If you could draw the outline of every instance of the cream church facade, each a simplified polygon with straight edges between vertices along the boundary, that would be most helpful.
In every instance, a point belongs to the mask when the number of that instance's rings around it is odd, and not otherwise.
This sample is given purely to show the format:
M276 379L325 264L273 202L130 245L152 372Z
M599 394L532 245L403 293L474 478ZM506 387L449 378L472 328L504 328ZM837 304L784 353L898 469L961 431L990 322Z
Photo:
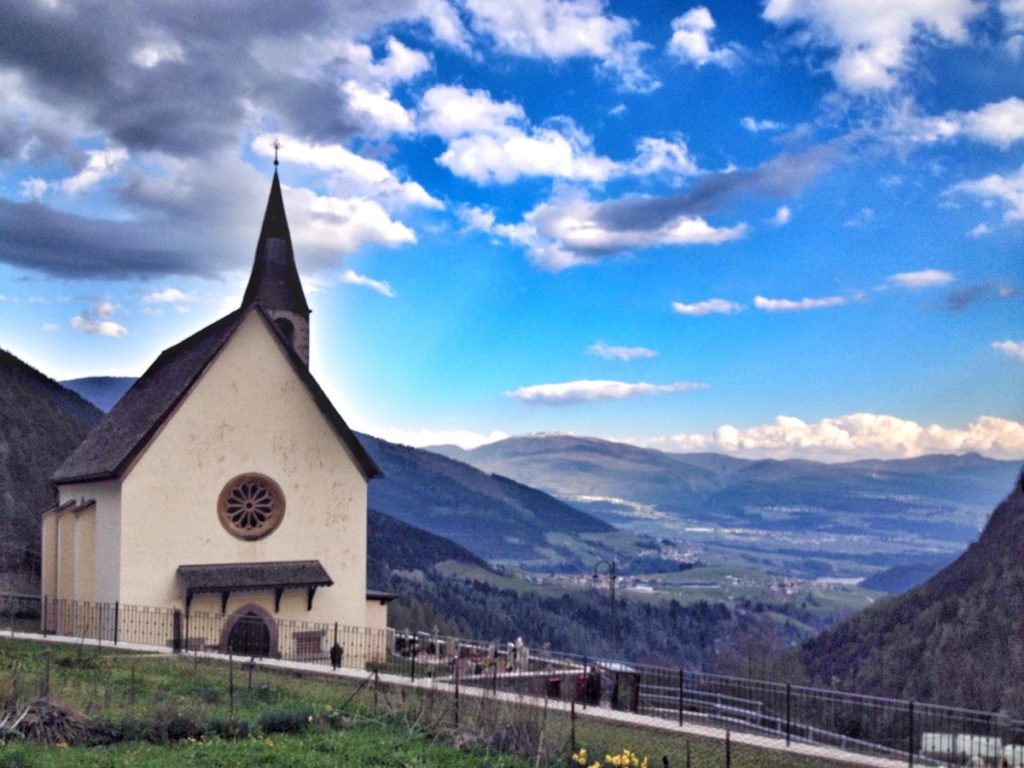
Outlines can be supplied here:
M54 474L59 501L42 518L42 589L47 601L71 601L178 609L181 615L223 615L220 637L203 637L204 645L225 648L235 642L230 631L237 619L266 624L267 653L284 653L275 625L281 620L377 629L386 627L387 594L366 590L367 485L381 473L309 372L309 311L298 277L278 176L275 172L250 280L242 307L163 353Z

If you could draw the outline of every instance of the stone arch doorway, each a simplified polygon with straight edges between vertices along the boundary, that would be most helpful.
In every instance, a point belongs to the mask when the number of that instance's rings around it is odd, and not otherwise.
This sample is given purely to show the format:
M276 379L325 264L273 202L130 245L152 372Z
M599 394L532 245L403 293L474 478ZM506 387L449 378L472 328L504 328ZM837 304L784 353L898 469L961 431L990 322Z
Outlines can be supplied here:
M270 613L256 604L248 604L235 611L225 624L221 639L222 652L228 652L241 656L260 657L276 655L277 643L277 630L276 623Z

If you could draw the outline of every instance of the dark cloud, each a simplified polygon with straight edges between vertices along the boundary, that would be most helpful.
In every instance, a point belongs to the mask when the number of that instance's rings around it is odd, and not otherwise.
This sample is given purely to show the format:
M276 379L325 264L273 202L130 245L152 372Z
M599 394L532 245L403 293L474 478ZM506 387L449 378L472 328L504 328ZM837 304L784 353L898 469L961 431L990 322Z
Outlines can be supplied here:
M158 274L195 273L199 267L189 253L184 249L161 247L161 230L148 223L96 221L57 211L37 203L17 203L0 199L0 259L7 263L62 277L142 277Z
M964 310L975 304L994 299L1008 299L1015 298L1021 295L1019 291L1006 285L990 282L963 286L950 292L947 298L947 305L948 309L955 312Z
M599 205L596 218L601 225L609 230L630 231L657 230L681 216L706 216L718 212L738 198L751 195L766 197L787 197L798 193L820 174L837 163L845 152L846 140L815 146L800 153L780 155L751 170L717 173L702 177L686 192L660 197L631 197L608 201Z

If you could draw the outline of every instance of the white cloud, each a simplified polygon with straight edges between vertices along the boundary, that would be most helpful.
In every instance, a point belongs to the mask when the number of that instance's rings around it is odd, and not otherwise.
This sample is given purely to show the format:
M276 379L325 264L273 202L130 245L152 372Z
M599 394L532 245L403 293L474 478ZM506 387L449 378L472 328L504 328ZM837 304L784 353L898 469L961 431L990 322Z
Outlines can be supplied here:
M950 188L947 192L961 192L979 197L986 201L1002 201L1005 206L1004 217L1005 221L1024 221L1024 163L1019 169L1006 175L992 174L984 178L959 183Z
M968 232L968 236L975 238L982 237L991 233L992 231L990 227L984 223L980 223L974 227Z
M88 159L85 167L76 174L59 182L60 189L67 194L76 195L81 193L108 177L116 173L121 164L128 158L128 151L122 148L109 148L100 150L91 150L87 152Z
M308 189L290 188L292 202L289 207L289 218L293 237L299 246L337 253L352 253L365 244L379 244L392 247L416 242L416 236L413 230L401 222L393 220L381 204L374 200L359 197L353 198L343 198L317 195Z
M164 290L151 293L142 298L142 302L149 304L168 304L191 303L196 301L197 297L193 294L189 294L175 288L168 288Z
M671 23L673 33L668 46L668 52L681 60L693 63L698 67L711 63L730 70L741 62L738 52L742 49L736 43L728 43L716 49L713 44L712 35L716 25L710 12L705 6L696 6L675 19Z
M901 0L895 3L884 0L856 3L845 0L768 0L763 13L765 20L784 27L803 25L802 33L795 40L839 51L838 56L828 65L840 88L854 92L885 91L897 86L900 76L912 65L916 46L925 42L942 42L961 44L968 41L968 24L985 6L973 0Z
M792 215L790 208L787 206L780 206L775 213L771 220L772 224L778 227L786 225L791 221Z
M184 49L178 41L161 31L155 31L146 34L144 43L133 50L130 56L133 63L143 69L151 69L165 62L181 62L185 60Z
M522 177L539 176L598 183L622 176L664 174L674 176L695 175L699 170L683 138L668 139L645 137L638 140L635 158L623 163L595 153L591 138L566 116L553 118L540 125L531 125L521 105L513 102L493 100L486 91L443 85L428 89L420 103L420 127L445 139L448 145L437 161L456 175L470 179L479 184L513 182Z
M719 298L714 298L689 304L676 301L672 303L672 311L677 314L692 316L703 316L711 314L734 314L742 311L746 308L742 304Z
M463 205L458 208L457 213L458 216L468 230L474 230L491 233L495 225L496 218L493 211L477 206L473 206Z
M639 347L609 346L602 341L598 341L587 347L587 353L608 360L613 360L628 361L636 359L647 359L656 357L658 352L649 348Z
M94 186L101 181L115 174L120 167L128 158L128 151L122 148L110 148L99 150L89 150L85 167L75 174L58 181L49 182L41 178L27 178L20 183L19 190L22 197L32 200L39 200L49 191L58 190L69 195L78 195Z
M638 141L636 158L629 164L629 170L632 174L643 176L664 173L680 176L688 176L697 174L701 171L691 156L684 140L678 137L673 141L658 138L646 137Z
M763 119L759 120L751 116L744 116L740 121L743 128L749 132L754 133L769 131L773 132L782 130L787 126L783 123L767 119Z
M633 39L633 22L621 17L605 14L603 0L463 0L472 15L472 25L475 30L491 37L499 50L519 56L557 61L580 57L593 58L617 75L624 89L649 93L661 84L643 69L639 60L640 54L649 46Z
M411 132L414 127L414 121L410 113L399 103L393 99L387 90L379 86L366 86L354 80L348 80L340 87L348 99L348 104L351 109L363 115L374 128L385 135L391 133L403 134Z
M972 111L948 111L942 115L921 115L913 101L904 100L887 111L882 130L897 138L923 144L929 144L950 140L962 136L1005 149L1024 139L1024 100L1017 97L1011 97L999 102L992 102Z
M71 319L70 324L72 328L89 334L98 335L110 338L116 338L127 334L127 328L119 323L110 319L116 311L116 307L112 302L105 300L97 300L89 310L85 310Z
M758 309L770 312L802 311L840 306L848 302L847 298L840 296L832 296L820 298L803 298L798 300L784 299L773 299L760 296L755 296L753 305Z
M744 222L731 227L714 227L701 217L680 215L653 229L614 229L603 224L597 215L599 205L582 196L572 193L538 205L526 214L521 223L512 225L496 224L492 232L527 248L529 258L538 267L553 271L594 262L614 254L626 251L667 245L720 244L745 237L748 227Z
M898 273L891 275L888 279L890 283L901 287L915 289L947 285L953 282L955 278L953 274L942 270L934 269L926 269L917 271Z
M417 447L422 447L444 445L456 445L467 450L509 438L509 434L502 431L494 430L484 433L467 430L453 430L424 428L416 429L408 429L389 427L367 430L376 436L390 442Z
M307 166L333 174L332 184L350 196L367 196L395 203L443 210L444 204L430 195L420 184L410 181L401 182L389 168L379 161L363 157L338 144L322 144L306 142L295 137L262 134L255 138L251 144L253 151L266 157L273 157L273 141L278 138L286 149L289 162Z
M875 213L873 209L868 207L864 207L853 216L844 222L844 226L853 228L862 226L870 222L874 219Z
M889 415L865 413L856 413L809 423L795 417L780 415L770 423L742 429L729 425L720 426L711 433L685 434L631 442L646 446L676 451L713 451L753 458L800 458L827 461L848 461L872 458L909 458L934 453L961 453L975 452L998 459L1019 459L1024 457L1024 424L991 416L981 416L963 428L948 428L935 424L927 426Z
M339 277L342 283L368 287L380 294L389 298L394 298L396 294L390 284L385 281L380 281L358 274L352 270L347 270Z
M560 405L611 399L615 400L644 395L652 395L706 389L708 384L697 382L678 382L662 385L657 385L644 382L630 383L611 380L578 380L560 383L534 385L520 388L506 393L510 397L524 402L551 405Z
M1006 356L1011 359L1024 361L1024 340L1005 340L1003 341L997 341L992 343L992 348L1003 353Z
M48 182L41 178L31 178L20 181L19 190L22 197L30 200L37 201L43 197L49 188Z
M410 80L432 68L430 58L422 52L409 48L394 37L389 37L386 43L387 55L382 59L375 62L372 50L368 45L349 42L345 45L344 58L346 59L345 70L357 80L364 83L371 82L386 86Z

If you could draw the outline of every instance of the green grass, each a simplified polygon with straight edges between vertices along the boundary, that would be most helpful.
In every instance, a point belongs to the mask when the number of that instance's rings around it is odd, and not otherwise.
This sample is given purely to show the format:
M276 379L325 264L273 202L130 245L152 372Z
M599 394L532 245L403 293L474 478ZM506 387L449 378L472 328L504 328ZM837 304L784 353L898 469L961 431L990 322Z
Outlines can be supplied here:
M50 698L65 703L93 721L103 719L138 738L105 746L38 746L18 742L0 743L0 768L66 766L378 766L390 768L528 768L539 752L543 768L563 767L570 750L572 726L568 714L463 695L457 722L452 698L438 691L362 686L355 681L303 676L255 668L240 663L231 674L224 663L179 656L129 654L111 650L0 639L0 708L15 709L33 700L49 685ZM684 766L688 742L693 768L724 767L724 743L578 718L575 727L576 744L595 754L616 753L625 748L650 757L650 766L661 766L664 755L674 768ZM820 768L831 764L733 744L732 763L737 768ZM203 735L192 739L169 738L170 722L196 726ZM214 735L227 724L245 724L252 735L228 740ZM269 732L277 727L297 733Z

